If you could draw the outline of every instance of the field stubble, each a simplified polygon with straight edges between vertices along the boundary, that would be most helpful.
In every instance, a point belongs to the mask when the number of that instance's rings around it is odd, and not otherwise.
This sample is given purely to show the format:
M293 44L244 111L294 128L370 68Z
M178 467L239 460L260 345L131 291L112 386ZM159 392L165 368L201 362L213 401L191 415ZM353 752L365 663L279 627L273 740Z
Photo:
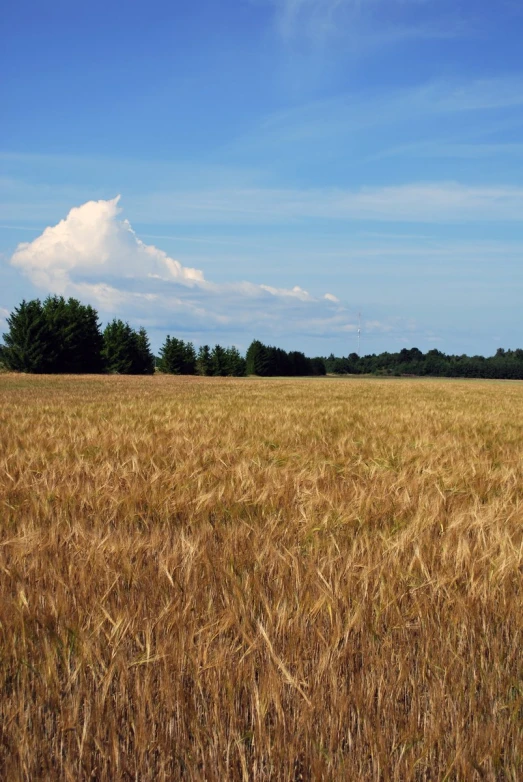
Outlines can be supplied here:
M521 780L523 776L522 461L523 385L433 381L188 379L180 378L56 378L0 376L0 686L0 777L7 780L289 780Z

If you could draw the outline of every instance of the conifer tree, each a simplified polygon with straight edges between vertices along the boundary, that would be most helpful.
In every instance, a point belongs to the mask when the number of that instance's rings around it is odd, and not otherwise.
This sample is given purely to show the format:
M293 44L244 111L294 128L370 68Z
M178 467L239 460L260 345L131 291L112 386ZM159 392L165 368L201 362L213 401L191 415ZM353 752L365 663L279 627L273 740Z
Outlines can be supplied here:
M4 336L3 362L7 368L16 371L35 373L51 372L55 356L52 335L39 298L28 302L23 300L7 319L9 330Z
M211 352L209 345L204 345L199 348L196 361L196 370L199 375L205 376L209 376L213 374L213 370Z
M228 372L227 357L226 352L222 346L216 344L213 349L211 354L213 374L215 376L228 376Z
M161 372L172 374L180 373L182 361L178 357L178 345L179 341L167 335L166 339L160 349L159 355L158 366Z
M61 296L49 296L43 303L43 312L52 335L53 345L53 354L51 371L61 373L93 373L102 371L102 355L103 339L100 329L97 312L89 305L83 305L76 299L70 297L67 301Z
M194 374L196 370L196 355L194 347L192 343L186 343L182 340L168 336L160 350L159 369L163 372L173 374Z
M150 347L149 339L145 328L141 327L138 331L136 337L137 356L136 365L136 374L154 374L155 368L155 359Z
M115 319L106 326L103 335L103 347L102 354L104 361L106 370L112 373L123 374L138 374L137 369L138 348L137 341L137 335L128 323L126 323L119 319Z
M191 375L195 374L196 370L196 352L194 346L192 342L187 342L189 343L184 343L183 358L183 374Z
M309 360L312 374L318 376L322 376L326 375L326 368L324 359L320 357L315 357Z
M270 373L270 358L268 348L258 340L254 340L249 347L246 356L246 371L248 375L255 374L253 375L268 376Z
M225 350L225 362L227 370L227 375L239 377L246 375L246 362L236 347L232 346Z

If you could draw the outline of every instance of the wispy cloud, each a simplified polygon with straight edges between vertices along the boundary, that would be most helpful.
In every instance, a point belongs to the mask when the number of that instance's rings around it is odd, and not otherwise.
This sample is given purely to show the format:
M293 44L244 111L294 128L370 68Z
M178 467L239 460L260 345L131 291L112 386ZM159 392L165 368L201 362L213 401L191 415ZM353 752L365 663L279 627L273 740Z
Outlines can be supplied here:
M466 111L489 110L523 106L523 76L519 73L487 79L478 79L458 84L439 85L434 88L437 91L435 109L439 111Z
M521 122L520 113L523 102L523 72L490 79L433 81L404 89L344 93L275 112L254 123L250 134L236 138L215 154L224 164L178 163L48 155L24 155L0 151L1 167L10 174L0 178L0 224L12 227L46 225L68 211L69 205L123 190L130 211L140 222L173 226L182 222L225 224L279 221L287 215L293 219L301 213L309 214L314 199L334 204L334 218L340 207L334 192L317 187L305 192L291 187L304 174L313 182L324 178L318 161L326 160L331 166L326 182L332 174L332 163L340 155L357 171L351 181L365 181L368 172L363 164L400 155L463 159L476 157L521 155L521 144L491 144L487 132L496 130L492 138L514 140L513 123ZM321 172L313 178L307 175L311 160ZM440 176L460 177L450 165ZM352 204L358 191L355 187L345 193ZM512 122L505 135L498 128L503 121ZM275 199L272 217L270 201L274 192ZM487 180L492 179L492 168L486 170ZM507 193L507 204L513 199L515 193ZM285 182L286 188L277 187L279 182ZM52 188L44 182L55 181ZM438 171L426 177L438 177Z
M468 185L455 182L411 183L397 186L369 187L352 190L340 188L312 188L302 189L260 188L198 192L149 194L132 200L134 208L139 210L147 222L166 222L169 216L185 223L218 224L242 224L246 225L290 223L306 219L334 221L371 221L449 223L479 221L497 222L520 221L523 213L523 188L506 186L484 186Z
M284 38L289 38L301 32L317 37L324 36L334 31L336 18L340 12L349 9L355 10L359 4L346 0L273 0L276 12L276 21L278 30Z
M318 179L337 178L335 161L340 160L341 169L362 182L371 174L375 178L378 169L364 165L384 157L390 157L387 150L422 150L422 145L466 144L470 147L487 143L514 142L520 132L523 101L523 72L487 79L464 80L456 77L427 81L405 88L352 90L326 98L302 102L272 113L254 123L249 131L238 135L220 150L220 155L234 164L256 160L259 166L263 162L266 171L290 178L314 176ZM449 168L442 176L453 178L459 175ZM267 183L258 177L257 183Z
M266 118L260 126L260 134L267 142L273 135L275 139L294 141L303 138L316 139L320 137L329 138L337 134L379 126L385 126L408 122L413 118L434 119L434 115L444 115L517 108L523 106L523 72L489 79L461 80L455 79L428 81L413 87L379 92L361 94L347 92L330 98L310 102L277 112Z
M523 211L523 187L500 184L475 185L452 181L432 181L368 187L265 187L261 186L190 189L171 189L126 195L126 201L132 214L139 215L141 224L171 226L172 234L148 230L147 236L170 239L176 238L176 226L227 226L234 228L245 226L278 225L298 226L305 220L336 222L357 221L416 222L421 223L520 222ZM16 205L0 206L0 220L21 220L32 214L39 225L60 209L62 200L46 203L47 188L32 186L29 199ZM185 240L204 245L214 241L210 238L197 236ZM45 231L38 243L38 251L44 253L47 237ZM237 237L217 239L216 243L233 244L239 242Z
M423 0L266 0L275 8L275 24L278 32L284 40L289 41L304 37L315 43L322 43L339 37L355 50L367 49L374 46L392 44L410 39L437 38L453 38L471 32L471 21L466 27L456 13L447 8L447 13L436 18L431 14L412 19L407 10L409 6L417 10L424 6L431 11L431 6Z
M442 159L473 160L501 158L512 160L523 157L523 143L464 143L434 139L425 141L409 143L385 149L365 157L366 162L375 161L390 158L403 158Z

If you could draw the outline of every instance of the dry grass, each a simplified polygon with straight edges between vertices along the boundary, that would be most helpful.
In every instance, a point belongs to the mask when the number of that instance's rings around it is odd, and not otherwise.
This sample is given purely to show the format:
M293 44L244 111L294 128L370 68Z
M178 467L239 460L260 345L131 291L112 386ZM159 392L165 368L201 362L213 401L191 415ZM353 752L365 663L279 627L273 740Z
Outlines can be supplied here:
M4 375L0 379L0 687L0 778L7 780L290 780L523 780L523 574L522 385L508 383L353 380L247 380L151 378L53 378Z

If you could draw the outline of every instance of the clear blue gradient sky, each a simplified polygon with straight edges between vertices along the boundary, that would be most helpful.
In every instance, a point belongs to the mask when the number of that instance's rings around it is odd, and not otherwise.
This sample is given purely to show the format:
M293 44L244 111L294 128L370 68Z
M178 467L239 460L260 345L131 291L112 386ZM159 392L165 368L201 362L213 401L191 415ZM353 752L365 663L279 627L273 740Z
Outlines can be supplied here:
M5 330L5 315L22 299L54 292L76 296L97 306L104 322L115 315L148 327L156 349L167 332L201 343L235 344L244 350L253 337L312 354L346 354L355 349L358 312L362 312L362 352L436 347L447 352L492 354L497 347L522 347L523 241L523 3L515 0L463 0L218 0L72 3L18 0L4 6L0 23L0 332Z

